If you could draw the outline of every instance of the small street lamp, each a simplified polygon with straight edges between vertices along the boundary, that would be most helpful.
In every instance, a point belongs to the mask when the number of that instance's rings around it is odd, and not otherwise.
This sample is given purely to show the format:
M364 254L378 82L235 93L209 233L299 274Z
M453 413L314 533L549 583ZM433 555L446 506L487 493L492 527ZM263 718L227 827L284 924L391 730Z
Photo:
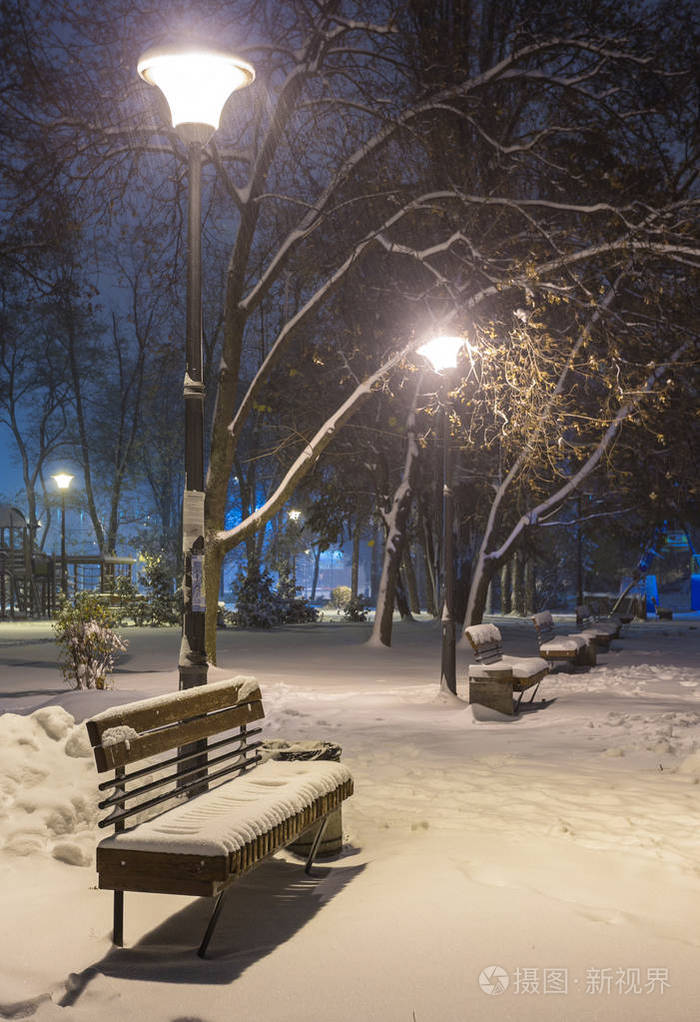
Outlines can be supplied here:
M64 597L67 597L67 572L66 549L66 527L65 523L66 505L66 494L74 477L66 473L58 473L52 476L61 494L61 589Z
M446 378L456 367L459 353L466 343L464 338L451 336L439 336L416 350L429 361L433 369L443 376L442 387L443 467L442 549L442 563L443 603L441 623L442 641L440 685L456 695L456 636L454 616L454 496L452 486L452 466L449 444L449 419L447 403L448 388Z
M186 689L206 683L208 667L205 640L204 535L204 388L202 368L201 209L202 151L218 127L224 105L233 92L250 84L254 78L254 70L249 64L227 51L189 44L148 49L140 58L137 67L139 75L148 83L159 87L168 104L173 125L188 150L187 324L186 333L186 369L184 385L185 417L185 478L183 504L183 550L185 561L183 586L184 608L179 664L179 689Z

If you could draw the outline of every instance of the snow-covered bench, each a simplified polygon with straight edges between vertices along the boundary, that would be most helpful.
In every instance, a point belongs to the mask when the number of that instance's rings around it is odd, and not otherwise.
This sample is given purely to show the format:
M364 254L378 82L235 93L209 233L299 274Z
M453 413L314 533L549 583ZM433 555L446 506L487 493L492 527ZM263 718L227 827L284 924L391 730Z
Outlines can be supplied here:
M98 826L114 826L114 834L101 841L97 849L98 887L114 891L114 944L123 946L123 891L209 896L217 899L198 953L203 958L216 923L226 889L237 879L311 828L317 828L304 869L309 873L330 814L353 792L353 782L346 766L328 761L260 762L261 727L249 727L264 717L260 688L251 680L233 679L132 703L102 712L86 722L98 772L114 771L114 777L99 784L106 797L98 805L109 812Z
M514 715L519 709L523 694L528 688L535 687L528 702L533 701L541 680L550 670L545 660L539 657L516 657L503 655L501 632L493 623L466 627L465 631L478 663L469 666L468 674L469 684L469 702L490 708L509 715Z
M555 633L553 618L550 611L543 611L534 615L532 619L537 635L540 656L549 662L558 661L566 661L571 667L578 666L596 666L596 645L594 637L588 633L578 633L560 636Z
M588 605L578 605L576 611L577 627L584 633L592 636L597 645L607 649L612 639L620 636L621 622L618 618L611 617L604 619L598 619Z

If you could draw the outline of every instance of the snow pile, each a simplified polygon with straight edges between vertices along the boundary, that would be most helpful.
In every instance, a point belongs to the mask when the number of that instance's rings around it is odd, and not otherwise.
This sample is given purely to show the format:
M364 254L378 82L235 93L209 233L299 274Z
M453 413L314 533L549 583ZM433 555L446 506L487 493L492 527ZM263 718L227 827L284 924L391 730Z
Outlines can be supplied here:
M59 706L40 708L27 717L8 713L0 716L0 851L15 856L49 856L71 865L88 866L93 863L97 814L97 784L91 749L84 724L76 725L72 716Z

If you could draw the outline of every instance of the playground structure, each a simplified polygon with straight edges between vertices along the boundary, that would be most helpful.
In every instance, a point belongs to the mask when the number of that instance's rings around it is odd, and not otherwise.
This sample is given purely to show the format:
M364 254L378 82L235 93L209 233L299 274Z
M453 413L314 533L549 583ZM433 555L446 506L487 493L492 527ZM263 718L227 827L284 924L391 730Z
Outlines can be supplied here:
M671 617L674 612L700 612L700 555L694 550L689 529L671 530L665 524L656 529L651 543L640 560L633 580L628 583L615 607L624 600L637 600L643 609L643 615L649 614L661 617Z
M61 594L61 557L48 555L36 549L30 535L30 529L21 510L6 504L0 504L0 620L22 618L48 618L54 614ZM131 578L133 558L126 557L91 555L72 555L66 557L67 577L67 594L70 599L80 592L90 590L104 593L112 589L115 579L122 575Z

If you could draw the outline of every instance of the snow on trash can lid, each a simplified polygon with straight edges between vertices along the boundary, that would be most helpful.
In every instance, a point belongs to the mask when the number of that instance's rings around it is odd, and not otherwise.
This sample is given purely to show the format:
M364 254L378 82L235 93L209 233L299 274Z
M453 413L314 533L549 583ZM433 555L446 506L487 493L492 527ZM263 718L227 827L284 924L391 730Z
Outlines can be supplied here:
M280 739L267 739L262 742L261 749L261 757L263 762L268 760L293 761L321 760L339 762L342 754L342 747L336 743L327 741L313 741L307 740L291 741Z

